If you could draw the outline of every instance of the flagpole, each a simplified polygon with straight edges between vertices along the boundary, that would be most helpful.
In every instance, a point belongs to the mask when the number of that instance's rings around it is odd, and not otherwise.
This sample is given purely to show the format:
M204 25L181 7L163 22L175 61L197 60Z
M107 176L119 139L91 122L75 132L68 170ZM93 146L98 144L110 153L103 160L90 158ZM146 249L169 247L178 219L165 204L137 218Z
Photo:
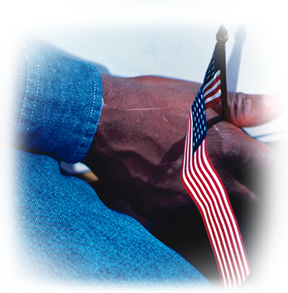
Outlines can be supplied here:
M221 94L222 112L222 116L224 120L228 120L228 112L227 97L227 93L226 72L226 63L225 48L225 44L228 40L228 36L227 31L223 25L221 25L217 33L216 38L217 42L219 46L220 71L221 85Z

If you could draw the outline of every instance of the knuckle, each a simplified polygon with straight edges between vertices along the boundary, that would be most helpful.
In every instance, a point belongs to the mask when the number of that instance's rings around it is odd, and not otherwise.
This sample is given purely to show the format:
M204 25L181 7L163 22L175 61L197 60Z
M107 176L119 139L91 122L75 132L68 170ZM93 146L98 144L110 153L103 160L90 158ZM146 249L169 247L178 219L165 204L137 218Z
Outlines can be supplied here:
M230 118L230 121L236 125L241 121L249 117L249 115L251 111L252 102L251 98L247 95L241 92L237 93L230 93L229 95L228 102Z

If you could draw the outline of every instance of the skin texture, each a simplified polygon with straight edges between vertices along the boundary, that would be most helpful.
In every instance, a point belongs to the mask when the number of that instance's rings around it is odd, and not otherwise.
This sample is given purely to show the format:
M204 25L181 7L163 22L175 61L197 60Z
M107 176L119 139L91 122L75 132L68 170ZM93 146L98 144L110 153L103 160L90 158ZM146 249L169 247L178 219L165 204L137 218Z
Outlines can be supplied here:
M180 175L188 115L192 103L200 87L197 83L158 77L144 76L133 78L119 78L102 75L104 105L96 134L89 150L83 161L98 177L99 181L91 183L101 200L110 208L129 214L149 229L152 234L179 253L210 280L216 283L220 281L216 264L201 217L195 205L181 184ZM268 121L277 116L281 109L276 95L251 95L228 93L228 122L221 119L221 103L212 109L207 109L207 148L209 156L227 191L238 222L241 228L247 251L247 230L257 230L253 224L259 220L249 217L256 214L255 207L260 207L258 192L263 196L263 192L256 188L254 182L259 177L264 178L266 170L271 171L277 159L277 155L270 147L253 139L243 132L239 127L254 126Z
M104 105L98 128L91 147L83 162L88 165L99 178L101 182L98 193L111 207L125 212L125 206L146 219L154 221L186 212L188 206L193 204L183 187L180 180L180 174L188 114L189 109L198 91L200 84L178 80L148 76L132 78L118 78L102 75L104 101ZM207 145L208 153L213 165L218 173L224 184L230 197L238 197L251 200L257 200L256 195L246 186L240 183L234 175L242 168L262 168L271 167L276 158L274 151L267 146L253 139L244 133L239 127L255 125L270 120L280 112L278 107L267 108L263 102L264 96L258 95L229 94L228 101L230 122L221 120L221 105L207 111Z

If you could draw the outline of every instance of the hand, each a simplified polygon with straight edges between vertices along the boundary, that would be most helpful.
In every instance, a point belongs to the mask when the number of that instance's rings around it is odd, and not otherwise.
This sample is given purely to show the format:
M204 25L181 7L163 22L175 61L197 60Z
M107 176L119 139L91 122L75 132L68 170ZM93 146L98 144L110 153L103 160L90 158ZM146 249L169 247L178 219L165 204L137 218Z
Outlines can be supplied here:
M194 99L198 91L200 84L178 80L150 76L133 78L118 78L102 75L104 104L98 128L92 144L83 162L88 165L100 179L97 192L101 199L110 207L127 213L140 218L144 218L154 221L190 213L196 208L180 182L180 173L188 113ZM267 146L251 138L236 126L250 126L270 120L279 113L279 107L266 108L264 102L268 103L275 96L267 96L235 94L229 94L228 101L230 112L229 119L232 123L220 120L221 105L207 111L207 145L209 157L225 186L230 198L236 197L255 200L256 196L249 188L238 181L236 176L244 168L269 167L275 161L275 153Z

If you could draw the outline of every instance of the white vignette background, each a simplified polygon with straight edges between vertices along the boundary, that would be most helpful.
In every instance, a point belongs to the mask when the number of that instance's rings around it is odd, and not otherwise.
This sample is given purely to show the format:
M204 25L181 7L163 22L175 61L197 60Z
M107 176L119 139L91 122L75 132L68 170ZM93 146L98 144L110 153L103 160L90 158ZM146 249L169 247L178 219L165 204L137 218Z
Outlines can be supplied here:
M117 27L122 26L161 24L178 25L199 22L199 25L213 21L242 23L248 26L260 26L267 36L266 46L271 46L271 58L274 64L273 72L278 72L275 82L275 86L279 87L279 92L285 93L285 87L287 63L285 50L287 21L285 1L223 1L211 1L205 0L200 3L193 1L167 1L155 0L143 1L119 0L94 1L88 0L76 1L72 0L68 1L23 1L15 0L0 5L1 60L0 80L1 88L1 115L0 119L1 135L1 189L0 212L1 227L0 246L0 284L1 292L59 292L89 292L102 290L106 292L127 292L136 288L101 288L65 285L61 286L43 283L29 282L17 275L17 270L14 266L15 261L13 253L12 232L9 228L11 221L11 195L9 195L9 178L11 178L11 171L9 161L9 150L2 146L9 138L9 113L9 105L5 96L10 93L7 86L10 68L9 58L4 57L10 55L14 42L21 33L41 27L53 26L86 25L99 23ZM288 238L286 224L288 220L287 205L288 207L285 166L288 160L284 149L287 149L287 142L283 142L283 146L279 147L280 158L279 171L275 174L271 204L272 216L266 224L264 242L261 248L263 255L259 269L247 283L242 285L238 290L256 292L271 290L283 291L286 281L286 267L288 260L287 246L285 242ZM176 290L191 291L185 289L165 287L160 289L167 292ZM147 291L147 288L137 288L137 292ZM157 288L149 288L148 291L161 291ZM94 15L97 10L97 19Z

